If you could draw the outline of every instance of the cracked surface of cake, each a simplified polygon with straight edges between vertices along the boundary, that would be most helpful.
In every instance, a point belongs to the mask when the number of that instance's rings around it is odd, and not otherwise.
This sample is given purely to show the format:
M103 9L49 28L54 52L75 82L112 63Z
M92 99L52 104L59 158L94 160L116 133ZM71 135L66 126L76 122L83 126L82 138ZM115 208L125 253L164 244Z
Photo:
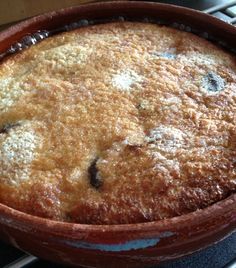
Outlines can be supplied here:
M5 60L0 66L0 202L21 211L34 215L61 221L91 224L117 224L145 222L174 217L204 208L236 192L236 64L235 57L207 41L192 34L148 23L123 22L111 23L85 27L51 37Z

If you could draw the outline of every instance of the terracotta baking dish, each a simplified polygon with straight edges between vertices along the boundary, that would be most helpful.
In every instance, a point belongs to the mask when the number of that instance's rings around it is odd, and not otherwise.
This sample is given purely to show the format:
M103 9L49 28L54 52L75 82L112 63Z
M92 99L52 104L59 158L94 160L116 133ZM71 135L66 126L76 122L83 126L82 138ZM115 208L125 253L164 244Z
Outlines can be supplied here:
M186 255L203 248L224 238L236 229L236 194L205 209L170 219L147 223L103 226L76 224L57 222L25 214L0 204L0 238L25 251L48 260L69 265L92 267L142 267L147 266ZM0 53L5 51L13 44L26 35L31 34L39 30L55 30L65 25L82 19L95 20L108 20L115 17L124 16L134 20L141 20L147 18L154 20L159 23L167 24L176 27L180 26L181 30L193 30L193 32L217 41L228 47L236 47L236 28L208 15L193 10L162 4L138 2L120 2L116 1L93 4L70 8L36 17L16 25L1 33L0 34Z

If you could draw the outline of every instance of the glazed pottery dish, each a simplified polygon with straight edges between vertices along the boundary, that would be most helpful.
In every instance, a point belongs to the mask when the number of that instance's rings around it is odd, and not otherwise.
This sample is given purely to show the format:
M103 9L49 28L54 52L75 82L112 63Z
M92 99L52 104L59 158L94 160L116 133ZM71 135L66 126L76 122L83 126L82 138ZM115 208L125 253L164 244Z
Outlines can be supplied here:
M116 1L93 4L70 8L36 17L20 23L0 33L0 235L2 239L23 250L41 258L68 265L90 267L144 267L190 254L222 239L236 230L236 61L234 48L236 44L236 31L234 27L201 12L175 6L153 3Z

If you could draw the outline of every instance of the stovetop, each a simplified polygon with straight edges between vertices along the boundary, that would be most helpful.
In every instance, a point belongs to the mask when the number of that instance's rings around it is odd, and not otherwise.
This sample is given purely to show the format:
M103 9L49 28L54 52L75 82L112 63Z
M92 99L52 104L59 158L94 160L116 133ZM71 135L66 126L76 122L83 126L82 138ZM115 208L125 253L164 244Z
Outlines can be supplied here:
M236 232L217 244L186 257L164 264L158 265L152 268L236 268ZM164 0L160 1L154 1L157 2L174 4L202 10L226 21L233 24L236 24L236 1L218 0ZM28 256L24 253L17 249L2 242L0 242L0 268L19 268L23 267L38 268L62 268L66 266L58 265L44 261L32 256Z

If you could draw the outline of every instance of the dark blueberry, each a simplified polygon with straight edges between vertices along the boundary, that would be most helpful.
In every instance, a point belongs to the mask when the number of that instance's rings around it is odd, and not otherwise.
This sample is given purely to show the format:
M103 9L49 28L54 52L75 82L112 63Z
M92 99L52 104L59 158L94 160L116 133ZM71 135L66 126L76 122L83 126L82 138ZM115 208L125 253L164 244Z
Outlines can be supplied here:
M36 39L32 36L28 35L28 36L23 37L21 41L24 45L29 46L36 43Z
M92 25L99 24L99 22L102 23L100 22L102 21L96 22L96 20L90 20L88 21L89 25ZM111 22L111 21L110 20L110 22Z
M184 29L185 31L185 25L184 24L180 24L179 27L179 29L183 31Z
M74 22L70 24L65 26L65 30L68 31L70 31L81 27L88 26L90 22L87 20L83 19L77 22Z
M223 90L225 85L225 80L218 75L213 72L209 72L208 74L203 77L202 84L205 89L211 92L219 92Z
M70 25L65 25L64 27L64 31L69 31L73 30Z
M174 22L171 26L174 28L179 28L179 24L176 22Z
M14 123L9 123L4 125L0 130L0 134L5 134L9 133L9 130L14 128L20 126L20 123L18 122Z
M40 34L44 37L42 38L47 38L50 34L50 32L46 30L42 30L38 32L40 32Z
M34 38L37 40L35 41L39 41L43 39L43 35L39 32L35 33L34 34Z
M78 22L78 27L87 26L89 25L89 21L85 19L83 19Z
M72 23L68 25L67 24L67 29L68 31L73 30L79 27L80 25L76 22L74 22Z
M40 41L46 38L47 36L48 38L49 32L47 31L39 31L35 33L34 32L33 37L34 37L36 41Z
M99 172L96 165L97 163L98 158L96 158L91 164L88 169L89 176L90 182L90 183L94 188L98 189L102 185L102 181L100 176L99 173Z
M18 51L14 45L13 45L8 49L8 53L12 54L13 53L17 52Z
M156 20L153 22L159 25L166 25L166 20L165 20L157 19L159 20Z
M144 17L142 21L146 23L149 23L150 20L148 19L150 18Z
M205 39L209 39L209 34L207 32L203 32L199 34L201 35L200 36Z
M15 43L11 48L13 52L17 52L23 49L24 48L21 43Z
M225 47L227 46L227 43L221 40L219 40L218 43L220 46Z
M125 17L121 16L119 16L118 19L118 21L122 21L121 22L125 21Z
M186 32L191 32L192 30L190 26L186 26L185 29Z
M230 49L230 47L228 48L232 53L236 54L236 49L231 47Z

